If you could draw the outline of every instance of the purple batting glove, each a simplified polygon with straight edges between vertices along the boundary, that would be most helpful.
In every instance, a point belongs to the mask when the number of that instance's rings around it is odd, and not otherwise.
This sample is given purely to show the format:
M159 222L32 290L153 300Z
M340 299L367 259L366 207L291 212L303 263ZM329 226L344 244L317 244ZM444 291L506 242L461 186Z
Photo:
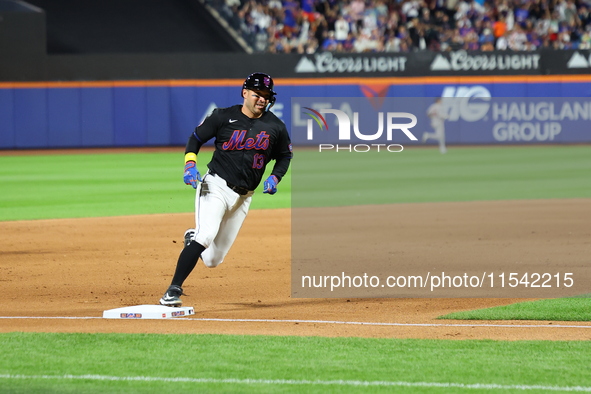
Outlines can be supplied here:
M197 185L197 181L202 182L201 176L198 170L194 161L190 161L185 164L184 173L183 177L185 184L190 185L196 190Z
M277 191L278 178L276 176L272 175L271 174L264 182L264 189L263 193L267 193L272 195L276 193Z

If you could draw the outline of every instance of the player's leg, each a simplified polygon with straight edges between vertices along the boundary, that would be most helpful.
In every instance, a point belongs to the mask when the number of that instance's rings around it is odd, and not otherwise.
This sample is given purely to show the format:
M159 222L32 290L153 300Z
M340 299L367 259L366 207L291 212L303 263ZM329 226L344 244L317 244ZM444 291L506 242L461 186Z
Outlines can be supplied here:
M228 206L227 198L223 189L211 176L207 175L199 185L195 202L195 219L196 225L193 240L182 251L177 264L177 268L171 284L181 286L184 281L192 271L203 251L211 245L218 232Z
M424 132L422 136L422 141L424 144L427 140L431 139L435 139L437 137L436 133Z
M232 246L247 215L252 197L240 197L234 209L228 211L223 219L216 237L208 249L203 252L201 257L205 265L211 268L217 267L222 262Z
M219 187L212 185L206 175L203 182L199 184L196 193L195 205L196 233L193 239L181 252L178 259L174 275L170 286L160 301L161 305L174 306L179 306L183 304L179 297L182 295L182 285L186 279L194 269L199 258L203 252L211 243L216 235L225 212L227 206Z
M439 147L440 153L445 154L447 151L445 141L445 134L444 125L442 125L438 127L437 132L437 138L439 142Z

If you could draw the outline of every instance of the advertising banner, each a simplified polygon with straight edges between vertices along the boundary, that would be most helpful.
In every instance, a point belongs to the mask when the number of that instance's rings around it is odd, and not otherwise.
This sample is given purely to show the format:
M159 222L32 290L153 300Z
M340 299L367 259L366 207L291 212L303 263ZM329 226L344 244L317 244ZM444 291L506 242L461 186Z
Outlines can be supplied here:
M579 50L549 51L550 50L542 52L544 69L547 74L589 74L591 71L591 50Z
M589 98L591 94L591 82L580 78L506 82L490 81L485 77L467 80L438 78L404 81L396 79L352 80L326 79L323 84L314 83L312 79L276 81L277 99L272 111L289 126L293 124L296 139L304 133L312 111L304 112L304 106L316 110L331 108L353 115L352 104L347 98L355 98L355 105L365 108L359 113L359 129L361 134L378 133L379 112L383 112L384 131L375 141L382 144L388 136L388 122L395 123L403 120L386 118L388 112L409 112L418 118L413 130L418 140L409 140L400 129L389 130L396 144L402 140L411 145L421 143L422 133L431 131L426 111L436 97L442 97L449 117L444 121L447 142L452 144L509 143L574 143L591 141L591 134L586 132L589 119ZM169 81L137 83L118 82L16 84L0 85L0 149L130 146L150 146L183 145L194 128L216 107L226 107L240 103L241 80L211 83L173 83ZM335 134L314 130L314 139L325 139L328 144ZM328 126L338 118L336 114L323 114ZM299 97L308 97L306 101L291 100ZM300 144L311 144L305 140Z
M441 97L439 120L441 126L434 125L433 118L428 116L431 106L435 104L437 98L422 97L386 98L379 100L363 98L292 98L292 139L295 145L314 145L320 150L336 149L340 147L351 146L355 149L375 149L393 144L415 145L424 142L423 135L435 132L435 128L440 127L445 134L445 142L453 144L472 144L569 143L586 142L590 140L589 127L591 123L591 99L586 98L492 97L486 88L472 88L465 97Z
M8 56L0 60L0 81L14 81L159 80L163 79L176 80L198 79L202 80L244 78L245 70L263 71L277 78L311 78L315 79L353 77L365 78L422 77L510 76L585 75L591 71L591 52L587 50L540 50L531 51L493 51L489 52L460 50L447 52L420 51L414 52L373 52L355 53L319 52L312 54L284 54L262 53L254 55L233 53L125 54L110 53L81 55L75 54L47 55L43 53L28 55L16 60Z

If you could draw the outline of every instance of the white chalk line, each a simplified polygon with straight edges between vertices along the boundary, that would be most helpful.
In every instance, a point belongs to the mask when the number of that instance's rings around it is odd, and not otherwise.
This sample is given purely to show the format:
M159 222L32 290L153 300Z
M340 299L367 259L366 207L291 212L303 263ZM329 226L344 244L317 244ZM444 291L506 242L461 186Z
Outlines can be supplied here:
M527 328L531 327L538 328L542 327L547 328L591 328L591 326L580 325L548 325L534 324L530 325L490 324L473 324L451 323L406 323L384 322L366 322L344 321L303 320L290 320L268 319L233 319L199 318L187 319L188 320L213 321L228 322L269 322L292 323L330 324L357 325L380 326L435 327L496 327L519 328Z
M132 318L112 319L107 320L175 320L213 322L242 322L265 323L331 324L348 325L385 326L400 327L482 327L515 328L580 328L591 329L591 325L575 325L553 324L480 324L458 323L407 323L385 322L374 322L340 321L308 320L284 319L241 319L219 318L182 318L176 317L165 319L137 319ZM0 316L0 319L70 319L74 320L78 319L82 320L89 319L105 319L101 317L83 317L51 316Z
M175 383L218 384L275 385L310 385L370 387L374 386L389 387L413 387L436 388L480 389L495 390L533 390L579 392L591 392L591 387L579 386L556 386L534 385L508 385L489 383L479 383L469 384L449 382L418 382L396 381L373 381L351 380L310 380L288 379L230 379L176 377L172 378L145 376L130 376L86 375L32 375L10 374L0 374L0 379L38 379L71 380L118 381L156 382Z

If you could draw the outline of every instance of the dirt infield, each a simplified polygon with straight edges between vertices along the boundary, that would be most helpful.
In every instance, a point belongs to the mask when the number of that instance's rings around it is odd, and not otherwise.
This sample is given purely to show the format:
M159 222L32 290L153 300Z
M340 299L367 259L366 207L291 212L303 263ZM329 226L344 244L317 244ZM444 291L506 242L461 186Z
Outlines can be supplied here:
M193 225L193 214L177 214L122 217L0 222L0 286L3 295L0 304L0 332L24 331L45 332L193 333L340 336L459 339L494 339L503 340L536 339L591 340L591 322L479 322L436 320L438 316L451 312L506 304L524 300L472 298L444 299L291 299L290 291L290 211L284 210L252 210L226 262L213 270L200 263L185 284L185 305L194 307L196 315L186 319L152 320L113 320L101 318L103 310L133 305L155 304L169 283L181 248L183 230ZM458 243L457 258L473 258L475 251L470 249L486 231L488 253L510 247L516 253L537 253L553 258L566 251L575 262L591 256L591 212L589 199L469 203L483 211L505 212L513 218L510 232L493 232L508 218L498 214L481 229L464 229L463 238L458 240L453 233L430 240L428 251L436 253ZM405 204L398 222L412 221L417 215L433 218L432 225L445 226L450 218L460 219L467 214L462 203L440 203L436 204ZM425 232L418 226L406 226L407 237L419 237ZM348 322L375 324L344 324ZM556 327L562 325L586 327Z

